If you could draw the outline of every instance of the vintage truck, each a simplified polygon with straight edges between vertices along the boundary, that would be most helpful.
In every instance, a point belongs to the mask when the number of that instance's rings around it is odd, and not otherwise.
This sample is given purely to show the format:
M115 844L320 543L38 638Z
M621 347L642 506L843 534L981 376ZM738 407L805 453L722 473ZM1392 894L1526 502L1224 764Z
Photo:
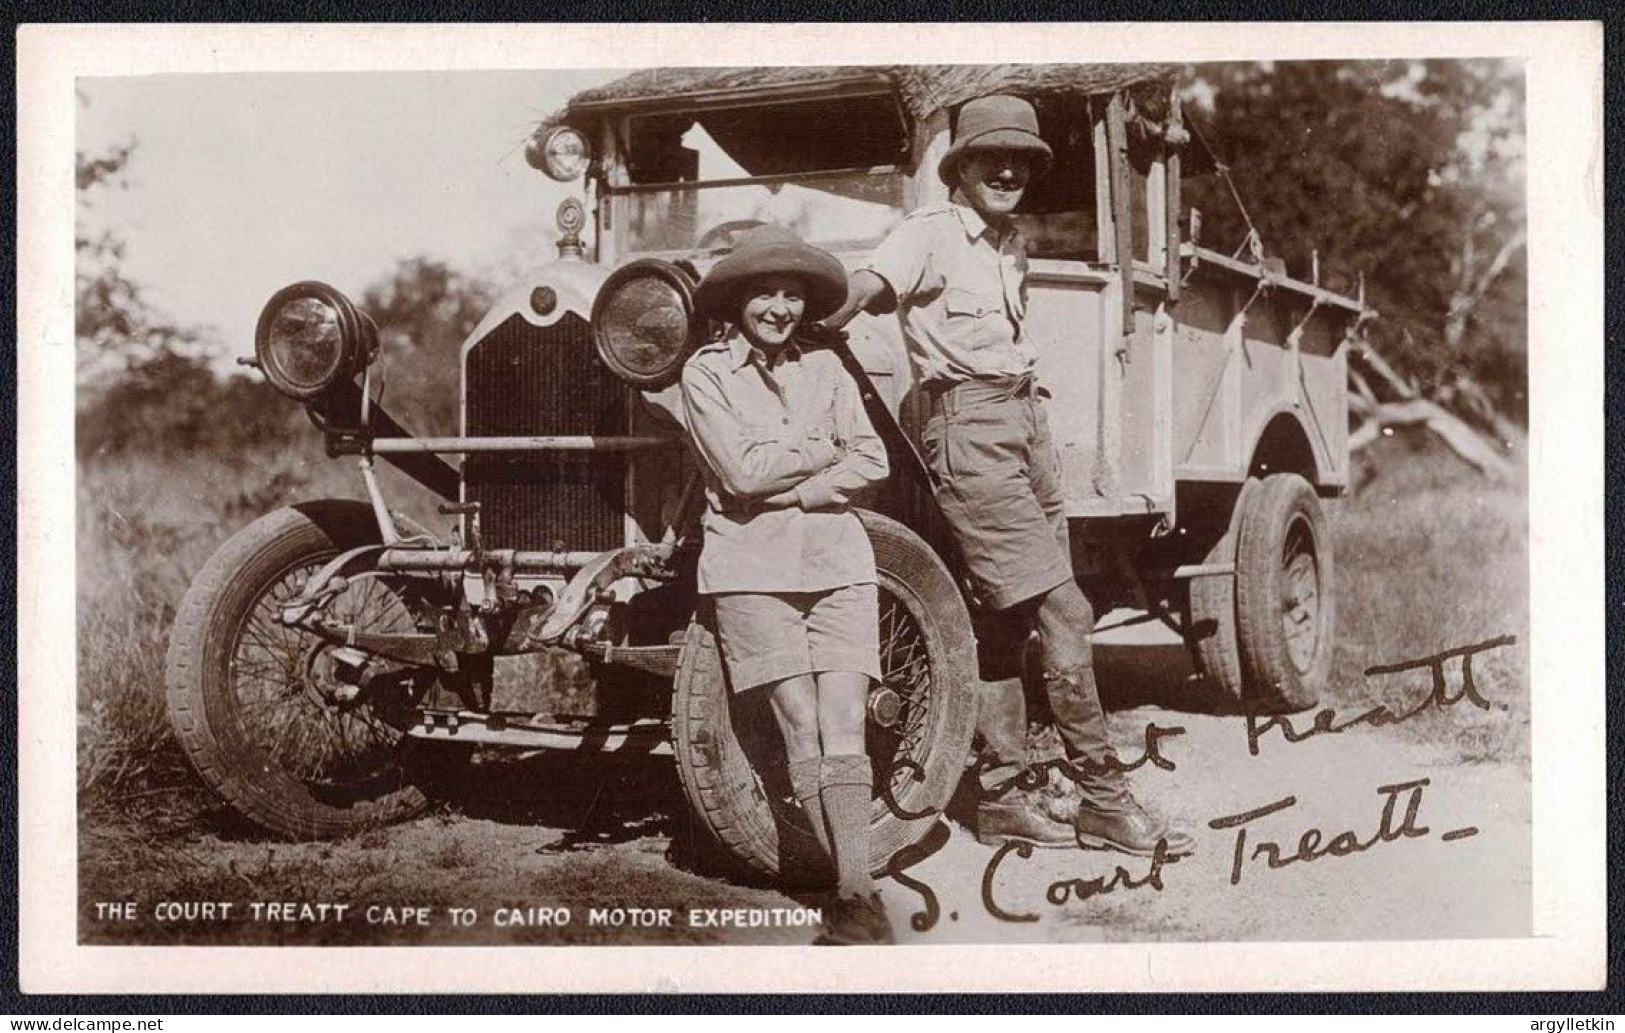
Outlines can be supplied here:
M936 171L959 103L997 91L1030 98L1056 158L1018 214L1030 253L1028 333L1041 349L1040 376L1063 463L1076 573L1099 613L1126 604L1183 635L1203 676L1240 711L1307 706L1328 676L1333 640L1332 558L1321 503L1348 486L1346 357L1366 314L1362 303L1290 277L1257 251L1232 256L1201 247L1181 199L1182 177L1214 168L1212 156L1183 123L1176 67L1113 65L651 69L580 94L534 133L526 157L550 178L579 187L558 209L558 257L502 298L462 346L460 435L416 438L374 402L377 334L369 318L332 287L305 281L278 292L261 313L254 361L275 388L304 403L334 456L357 457L367 501L319 500L270 513L228 540L200 574L178 610L168 657L167 699L175 731L201 778L247 817L278 835L324 838L419 811L428 781L480 745L581 752L670 753L696 817L741 863L763 872L785 871L809 839L772 756L778 738L752 693L731 699L693 585L701 497L673 386L685 357L715 329L693 315L691 290L742 229L782 223L854 267L907 211L946 199ZM978 601L967 591L913 441L924 417L893 315L861 315L838 348L889 448L893 476L862 512L879 562L884 679L870 695L870 749L877 775L873 844L876 869L927 829L970 763L977 692ZM505 711L492 702L495 657L561 649L587 657L599 705L586 717ZM458 526L444 541L397 515L378 485L375 460L392 463L440 496Z

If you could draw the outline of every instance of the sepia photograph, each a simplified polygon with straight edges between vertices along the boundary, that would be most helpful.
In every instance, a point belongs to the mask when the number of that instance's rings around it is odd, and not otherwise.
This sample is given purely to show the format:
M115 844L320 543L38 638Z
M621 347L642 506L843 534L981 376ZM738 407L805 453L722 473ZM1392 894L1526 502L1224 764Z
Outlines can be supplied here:
M1532 677L1531 448L1531 85L1520 56L1186 59L1075 47L1076 61L713 64L749 53L633 66L78 74L73 79L72 622L73 682L51 690L73 712L70 937L77 947L598 947L1273 944L1524 941L1540 936L1533 763L1546 685Z

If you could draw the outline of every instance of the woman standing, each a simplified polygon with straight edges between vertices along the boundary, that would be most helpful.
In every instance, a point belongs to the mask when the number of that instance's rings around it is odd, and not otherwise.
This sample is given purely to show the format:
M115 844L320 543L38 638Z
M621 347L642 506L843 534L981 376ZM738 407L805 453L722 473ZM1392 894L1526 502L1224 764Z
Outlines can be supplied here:
M869 872L869 828L873 774L865 749L866 702L871 681L880 678L874 556L865 532L848 504L853 494L888 475L884 447L867 419L855 384L832 351L807 346L796 329L836 311L846 298L847 278L838 260L777 227L763 225L706 273L695 294L699 312L730 325L726 336L697 350L684 369L681 388L688 427L704 465L707 501L697 587L714 605L718 636L733 692L767 692L786 747L790 784L822 848L833 858L838 881L822 942L849 944L894 942Z

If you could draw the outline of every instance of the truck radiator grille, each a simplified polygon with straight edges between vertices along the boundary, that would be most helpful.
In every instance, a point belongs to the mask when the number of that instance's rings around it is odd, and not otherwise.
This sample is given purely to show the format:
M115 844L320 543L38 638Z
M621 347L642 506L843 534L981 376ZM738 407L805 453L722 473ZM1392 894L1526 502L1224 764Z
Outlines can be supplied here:
M588 323L571 312L550 327L537 328L515 314L471 348L465 364L466 433L472 436L543 435L616 435L628 433L627 390L598 360ZM467 456L464 468L464 499L479 503L483 542L488 548L604 550L624 545L626 459L621 453L559 452L542 454L475 453Z

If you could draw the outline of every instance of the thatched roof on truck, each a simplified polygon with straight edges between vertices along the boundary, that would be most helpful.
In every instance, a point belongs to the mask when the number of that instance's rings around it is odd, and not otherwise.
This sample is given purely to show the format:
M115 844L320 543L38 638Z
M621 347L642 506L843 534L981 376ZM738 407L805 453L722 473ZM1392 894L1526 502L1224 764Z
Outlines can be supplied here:
M662 68L639 71L574 96L565 108L544 120L533 135L538 138L556 125L567 124L586 129L609 109L676 106L729 95L769 94L844 82L894 88L910 117L920 119L973 98L993 93L1013 93L1039 100L1089 96L1113 92L1143 83L1173 81L1181 67L1173 64L1116 64L1036 64L740 67L718 68Z

